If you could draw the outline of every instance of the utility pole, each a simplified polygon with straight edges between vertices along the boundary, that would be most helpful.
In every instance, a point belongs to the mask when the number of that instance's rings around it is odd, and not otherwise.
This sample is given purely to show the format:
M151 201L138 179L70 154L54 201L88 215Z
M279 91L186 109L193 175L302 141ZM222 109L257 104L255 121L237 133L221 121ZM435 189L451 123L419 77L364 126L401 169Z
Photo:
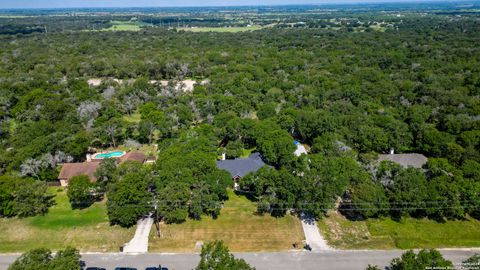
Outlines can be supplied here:
M155 216L154 220L157 234L157 237L161 237L160 223L159 220L158 205L158 201L157 194L155 194L154 197L154 202Z

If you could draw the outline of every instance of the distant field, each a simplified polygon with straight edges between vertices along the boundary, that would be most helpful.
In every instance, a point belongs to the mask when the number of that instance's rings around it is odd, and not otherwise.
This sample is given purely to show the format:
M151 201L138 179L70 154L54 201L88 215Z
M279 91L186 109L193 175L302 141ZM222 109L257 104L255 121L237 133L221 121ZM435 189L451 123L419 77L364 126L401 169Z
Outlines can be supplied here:
M300 222L297 218L288 215L282 218L275 218L268 215L261 216L254 213L256 209L256 205L243 196L236 195L230 189L229 194L230 199L225 204L219 217L215 220L209 217L204 217L201 221L189 220L183 224L161 225L163 236L160 240L155 234L155 227L152 228L149 247L149 251L162 252L191 252L196 250L194 248L197 241L207 242L216 239L220 239L224 241L232 251L278 251L291 249L293 243L304 239L303 231Z
M330 245L342 249L391 249L398 248L402 249L423 248L460 247L480 247L480 221L474 219L462 221L448 221L444 223L440 223L432 220L407 218L399 222L394 221L388 218L384 219L373 219L365 221L350 221L337 213L330 213L328 217L318 222L320 228L322 233L326 238Z
M253 31L263 29L263 27L261 26L253 26L249 27L206 27L186 28L178 28L178 30L181 30L195 32L236 32Z
M9 219L0 218L0 252L19 252L29 250L33 248L46 247L54 250L63 248L67 246L72 246L84 251L118 251L120 246L130 240L134 233L135 228L128 229L124 229L117 226L110 226L106 215L106 208L104 202L96 203L87 209L79 210L71 210L66 194L62 191L57 193L56 200L57 204L50 209L49 213L44 216L40 216L22 219L15 218ZM52 188L52 193L56 190Z
M146 23L135 21L111 21L112 26L109 28L103 29L99 31L138 31L143 27L147 27L152 25Z
M0 18L28 18L29 16L13 15L0 15Z

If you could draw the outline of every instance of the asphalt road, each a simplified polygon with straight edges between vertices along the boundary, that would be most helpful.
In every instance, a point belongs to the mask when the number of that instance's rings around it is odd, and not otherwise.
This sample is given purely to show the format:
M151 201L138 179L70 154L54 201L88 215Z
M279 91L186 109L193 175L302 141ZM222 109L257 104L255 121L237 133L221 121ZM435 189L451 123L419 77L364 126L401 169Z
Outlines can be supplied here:
M393 251L340 251L307 252L252 253L236 253L235 255L244 259L259 270L284 270L289 269L304 270L344 270L365 269L368 264L375 264L383 267L387 266L392 259L401 255L402 251L397 250ZM141 270L148 266L154 266L160 264L167 267L171 270L180 270L193 269L197 264L199 260L199 254L156 254L152 253L137 255L113 254L83 254L82 259L86 261L87 266L96 266L103 267L110 270L117 266L124 266L135 267ZM464 250L441 250L445 257L455 263L459 263L470 256L480 251L476 250L462 249ZM8 265L13 262L18 255L0 255L0 270L7 269Z

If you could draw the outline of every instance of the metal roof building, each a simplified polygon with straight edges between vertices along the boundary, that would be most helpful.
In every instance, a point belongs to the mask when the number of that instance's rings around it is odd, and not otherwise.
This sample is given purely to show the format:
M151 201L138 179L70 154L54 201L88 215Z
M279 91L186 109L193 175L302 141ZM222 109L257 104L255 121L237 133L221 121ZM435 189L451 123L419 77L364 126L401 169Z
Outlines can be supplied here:
M404 167L407 167L422 168L423 165L427 163L428 159L424 155L420 154L413 153L409 154L388 154L380 155L377 162L381 162L386 160L397 163Z
M225 160L217 161L217 167L224 170L228 171L233 178L238 178L242 177L251 172L256 172L262 167L266 165L262 159L261 154L257 152L252 154L247 158L238 158L231 160Z

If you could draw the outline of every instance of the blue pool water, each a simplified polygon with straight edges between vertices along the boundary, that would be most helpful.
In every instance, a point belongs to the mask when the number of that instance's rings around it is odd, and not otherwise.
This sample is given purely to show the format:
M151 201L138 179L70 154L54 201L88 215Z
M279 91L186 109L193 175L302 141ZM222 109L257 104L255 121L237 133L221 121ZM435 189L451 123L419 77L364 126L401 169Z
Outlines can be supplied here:
M299 142L295 140L294 139L294 144L297 145L301 144L299 143L301 142Z
M96 159L102 159L111 158L120 157L124 155L124 152L122 151L113 151L113 152L97 154L93 157Z

